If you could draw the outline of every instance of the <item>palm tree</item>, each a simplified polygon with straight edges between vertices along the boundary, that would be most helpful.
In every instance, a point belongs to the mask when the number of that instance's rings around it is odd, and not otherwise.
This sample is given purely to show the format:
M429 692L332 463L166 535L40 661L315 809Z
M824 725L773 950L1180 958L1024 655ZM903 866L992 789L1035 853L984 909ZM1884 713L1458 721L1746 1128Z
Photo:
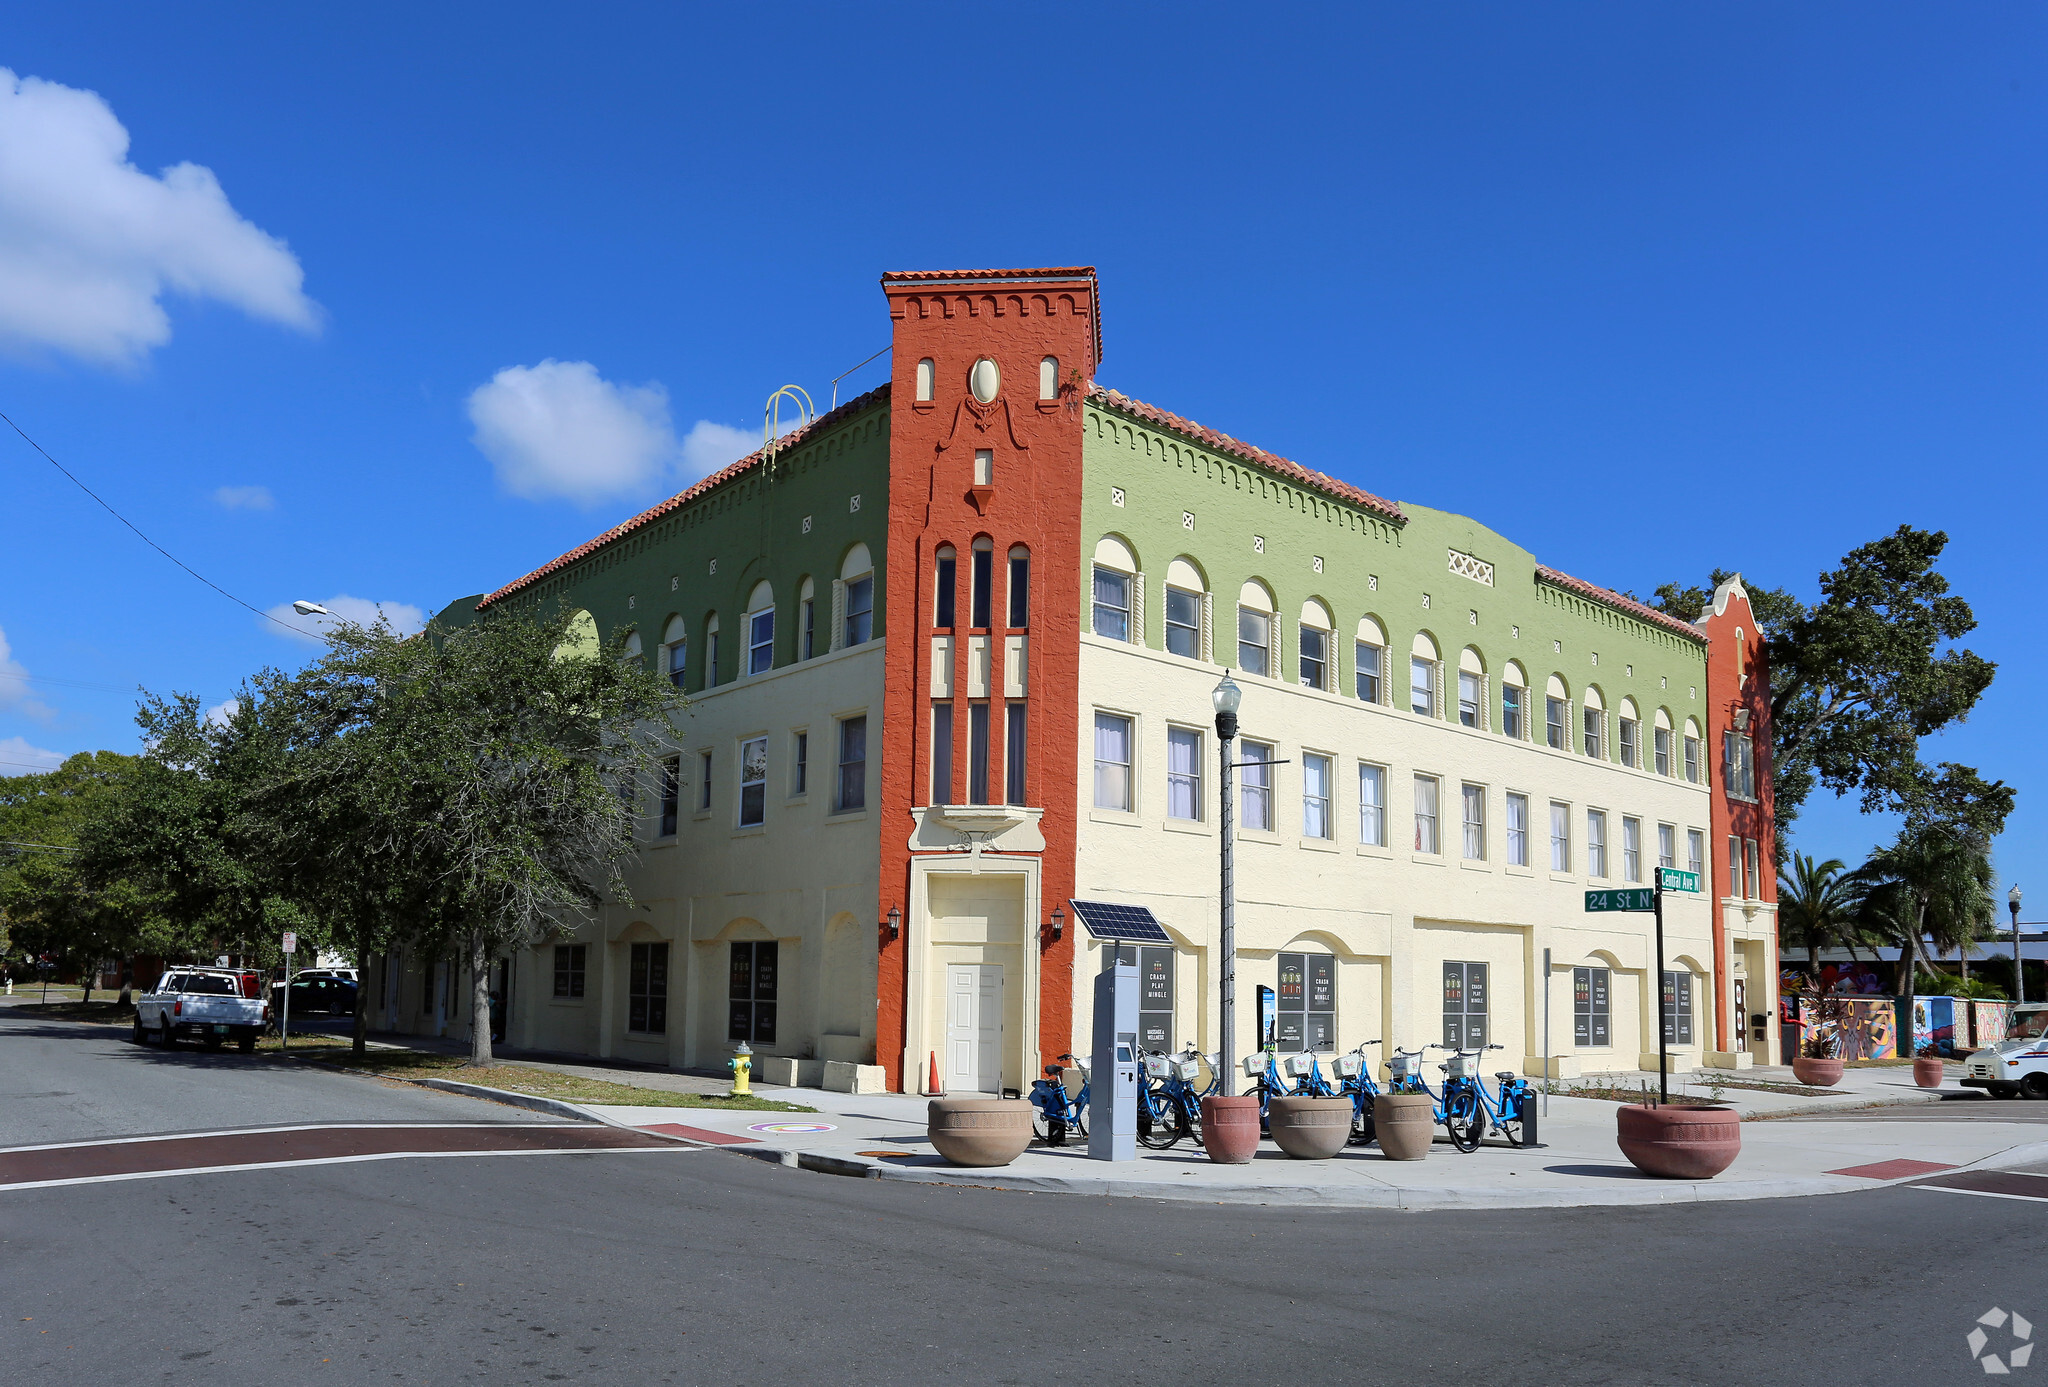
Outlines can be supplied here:
M1853 953L1852 934L1856 905L1856 883L1844 874L1845 863L1837 858L1818 863L1809 855L1793 853L1789 872L1780 873L1778 889L1778 919L1781 938L1788 947L1806 949L1811 977L1819 978L1819 951L1838 943L1850 944Z
M1907 1000L1901 1028L1910 1022L1922 938L1931 935L1938 950L1963 946L1985 936L1996 913L1990 892L1993 879L1987 842L1979 835L1940 824L1906 828L1891 846L1877 851L1855 874L1865 889L1861 921L1900 947L1898 992ZM1911 1036L1901 1036L1909 1049Z

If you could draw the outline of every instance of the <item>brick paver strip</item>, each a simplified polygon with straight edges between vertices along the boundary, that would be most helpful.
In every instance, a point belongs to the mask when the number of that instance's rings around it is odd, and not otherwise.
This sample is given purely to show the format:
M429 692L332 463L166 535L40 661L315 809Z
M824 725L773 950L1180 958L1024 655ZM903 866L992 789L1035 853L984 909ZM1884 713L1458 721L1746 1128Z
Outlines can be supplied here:
M1976 1171L1921 1182L1924 1186L1982 1193L2010 1195L2048 1201L2048 1175L2006 1171Z
M1954 1165L1901 1158L1829 1171L1825 1173L1881 1180L1898 1179L1956 1169Z
M675 1123L647 1124L641 1130L682 1138L692 1141L718 1145L755 1144L758 1139L745 1137Z

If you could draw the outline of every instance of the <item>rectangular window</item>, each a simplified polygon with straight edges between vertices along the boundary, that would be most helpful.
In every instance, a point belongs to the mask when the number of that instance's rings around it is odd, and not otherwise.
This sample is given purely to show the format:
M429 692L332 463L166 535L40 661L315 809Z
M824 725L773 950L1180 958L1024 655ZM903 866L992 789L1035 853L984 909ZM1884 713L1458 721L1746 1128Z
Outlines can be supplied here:
M1272 748L1268 745L1248 741L1240 743L1240 818L1242 827L1271 832L1273 827L1271 794Z
M1546 742L1549 747L1562 750L1567 749L1566 736L1566 700L1546 697Z
M1202 802L1201 779L1202 751L1202 734L1190 729L1170 727L1168 731L1168 782L1167 813L1170 818L1192 821L1201 819Z
M1482 786L1462 785L1462 849L1465 860L1484 860L1486 856L1485 825L1485 792Z
M1700 744L1698 739L1690 736L1683 738L1683 751L1685 779L1691 783L1700 783Z
M977 547L972 551L971 570L971 627L984 630L990 626L992 609L993 563L992 548Z
M1414 848L1415 852L1435 854L1441 851L1438 828L1439 783L1435 777L1416 775L1414 779Z
M1730 796L1755 799L1754 745L1747 733L1731 731L1724 734L1724 787Z
M553 997L563 999L579 999L585 997L587 946L582 944L556 945L553 952L554 974Z
M807 764L808 736L807 732L796 732L794 736L793 750L792 795L803 795L807 793Z
M872 635L873 583L872 574L845 583L844 644L849 647L866 643Z
M1688 870L1698 876L1704 873L1704 836L1701 831L1694 829L1687 830ZM1710 890L1710 884L1702 883Z
M953 752L954 736L953 705L949 702L933 703L932 711L931 804L953 804Z
M1094 807L1130 812L1134 807L1132 796L1132 724L1130 719L1100 712L1095 714L1094 779Z
M1265 676L1271 671L1270 658L1272 618L1269 614L1240 606L1238 621L1238 667L1248 673Z
M1569 872L1571 868L1571 847L1569 833L1569 806L1553 801L1550 806L1550 850L1551 870L1558 872Z
M1656 728L1653 732L1653 768L1656 774L1663 776L1671 776L1671 731L1665 728Z
M1510 792L1506 798L1506 838L1507 860L1510 865L1526 867L1530 865L1528 841L1529 802L1526 795Z
M1583 712L1583 727L1584 731L1582 749L1589 758L1603 758L1602 736L1604 729L1604 713L1600 709L1586 708Z
M1384 652L1382 647L1360 640L1355 645L1356 696L1362 701L1377 704L1383 702Z
M1574 1005L1574 1045L1578 1047L1606 1048L1611 1045L1610 1008L1611 972L1606 968L1579 967L1573 969Z
M1502 734L1519 741L1526 736L1524 721L1525 690L1514 685L1502 685Z
M978 486L990 486L993 482L993 449L976 449L974 456L974 484Z
M1329 839L1333 836L1331 813L1332 795L1331 757L1304 752L1302 760L1303 772L1303 835L1310 838Z
M687 642L678 640L668 648L668 673L671 684L678 689L685 688L687 657Z
M866 764L865 747L866 720L864 716L845 718L839 725L838 771L835 806L840 812L865 808L865 782Z
M1622 864L1624 880L1634 883L1642 881L1641 867L1640 820L1625 816L1622 821Z
M1458 679L1459 691L1459 721L1462 726L1477 728L1483 725L1482 709L1483 701L1481 676L1472 672L1460 671Z
M773 608L754 613L749 620L748 672L751 676L769 672L773 667L775 614Z
M1662 1017L1664 1038L1666 1045L1690 1045L1693 1041L1692 974L1688 971L1674 970L1663 973L1662 994Z
M1201 600L1198 594L1170 587L1165 590L1165 632L1167 649L1171 653L1188 658L1198 658L1200 646L1200 616Z
M719 633L715 628L707 631L706 644L706 659L704 673L704 687L708 689L717 686L719 678Z
M1446 961L1443 965L1443 1045L1455 1050L1474 1051L1483 1049L1488 1042L1487 963Z
M1014 629L1023 629L1029 626L1029 586L1030 560L1028 555L1013 553L1009 561L1008 612L1008 625Z
M1131 640L1130 619L1131 605L1130 590L1131 576L1098 566L1093 571L1093 632L1099 636L1118 641Z
M730 944L728 993L729 1003L728 1041L773 1044L777 1038L776 1022L779 964L779 941L743 941Z
M765 785L767 774L767 737L761 737L742 742L740 748L740 785L738 822L740 827L759 826L765 821Z
M1385 768L1361 763L1359 767L1360 821L1360 842L1365 845L1386 847L1385 792Z
M938 556L935 563L935 597L934 626L940 629L950 629L956 624L957 562L953 553L946 552Z
M1620 760L1623 765L1632 768L1639 768L1639 725L1636 720L1623 718L1618 722Z
M1745 882L1747 890L1746 899L1754 900L1762 898L1758 840L1745 838Z
M1731 836L1728 840L1728 857L1730 890L1734 899L1747 899L1743 881L1743 868L1740 838Z
M1305 626L1300 628L1298 662L1299 682L1302 686L1317 689L1325 688L1327 669L1328 632Z
M990 706L985 702L974 702L969 705L969 774L968 803L975 805L989 805L990 737Z
M1328 954L1281 953L1278 957L1273 1044L1283 1052L1333 1052L1336 1046L1336 960Z
M815 638L815 601L806 597L800 604L801 650L801 659L806 660L813 659L816 653Z
M1025 752L1026 704L1022 702L1010 702L1005 709L1007 721L1004 750L1006 802L1012 805L1026 804L1026 756Z
M1660 823L1657 827L1658 849L1658 867L1676 869L1676 832L1674 826Z
M1435 662L1418 657L1411 657L1410 700L1411 711L1422 716L1431 717L1435 715L1436 702L1435 693Z
M673 837L677 832L679 812L680 758L669 758L662 763L661 777L660 824L660 837Z
M655 1035L665 1034L669 946L666 942L656 943L643 942L631 944L629 975L627 1031L637 1033Z
M1586 843L1587 875L1594 877L1605 877L1607 873L1606 846L1606 815L1604 811L1588 809L1586 817L1587 830Z
M699 781L698 812L708 811L711 807L712 797L712 785L711 781L713 765L712 751L708 749L699 752Z

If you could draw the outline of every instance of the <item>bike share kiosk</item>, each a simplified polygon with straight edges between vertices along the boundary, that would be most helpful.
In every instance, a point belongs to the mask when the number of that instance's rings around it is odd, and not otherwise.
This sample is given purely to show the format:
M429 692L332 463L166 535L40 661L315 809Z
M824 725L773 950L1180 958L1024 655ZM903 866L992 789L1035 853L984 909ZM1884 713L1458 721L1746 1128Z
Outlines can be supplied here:
M1120 962L1120 950L1125 943L1173 947L1171 939L1147 907L1072 900L1073 912L1094 939L1107 944L1105 968L1095 978L1089 1125L1089 1157L1100 1161L1135 1160L1138 1089L1139 978L1136 964Z

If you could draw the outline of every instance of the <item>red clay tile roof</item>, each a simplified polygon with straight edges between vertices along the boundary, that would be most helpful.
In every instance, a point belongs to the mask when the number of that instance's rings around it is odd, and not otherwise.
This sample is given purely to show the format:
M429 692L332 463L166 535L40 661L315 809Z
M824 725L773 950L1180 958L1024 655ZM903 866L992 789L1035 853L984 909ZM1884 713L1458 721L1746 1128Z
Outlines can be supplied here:
M1089 398L1154 424L1170 428L1213 449L1259 465L1312 488L1405 523L1407 517L1396 504L1290 460L1095 384Z
M1538 563L1535 568L1538 578L1589 599L1688 637L1705 644L1708 638L1694 626L1615 591L1606 589Z
M488 594L477 603L478 610L537 583L605 546L680 508L756 466L763 455L759 449L707 477L683 491L638 514L520 578ZM816 431L852 415L889 396L891 386L886 383L816 418L811 425L784 435L777 450L782 452Z

